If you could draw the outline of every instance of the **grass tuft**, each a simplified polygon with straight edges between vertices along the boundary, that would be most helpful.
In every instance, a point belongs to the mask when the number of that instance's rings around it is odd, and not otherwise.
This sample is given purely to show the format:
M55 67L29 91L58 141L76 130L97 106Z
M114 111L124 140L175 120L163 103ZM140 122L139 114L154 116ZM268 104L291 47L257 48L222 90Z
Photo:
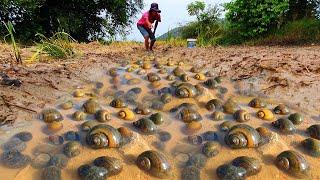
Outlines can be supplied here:
M16 42L15 39L14 35L15 31L13 24L10 22L7 23L3 22L3 23L6 28L8 32L8 33L4 38L5 43L6 41L6 37L10 36L10 38L12 45L15 58L18 64L22 64L21 54L20 52L20 48L18 47Z

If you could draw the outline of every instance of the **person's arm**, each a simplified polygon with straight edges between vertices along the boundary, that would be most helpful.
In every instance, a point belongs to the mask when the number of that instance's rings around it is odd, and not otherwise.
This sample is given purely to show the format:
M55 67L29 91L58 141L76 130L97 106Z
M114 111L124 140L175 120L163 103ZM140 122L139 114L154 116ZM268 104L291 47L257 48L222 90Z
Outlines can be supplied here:
M154 29L153 34L155 34L158 24L158 20L156 20Z

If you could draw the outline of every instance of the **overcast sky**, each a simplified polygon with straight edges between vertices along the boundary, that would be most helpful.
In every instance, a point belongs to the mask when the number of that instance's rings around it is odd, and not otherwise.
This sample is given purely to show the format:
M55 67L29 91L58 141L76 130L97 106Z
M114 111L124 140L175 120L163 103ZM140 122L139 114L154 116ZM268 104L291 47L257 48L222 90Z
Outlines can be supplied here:
M188 14L186 9L188 4L195 1L196 0L144 0L145 6L134 22L135 22L132 26L132 30L131 32L127 37L128 40L142 41L144 39L143 38L139 31L136 27L136 23L141 16L143 12L145 12L150 9L150 4L156 1L159 5L159 9L163 12L161 13L162 21L159 25L156 32L156 37L165 33L170 29L174 28L180 25L180 24L184 24L190 21L194 20L194 18L190 17ZM207 4L220 4L231 1L229 0L202 0Z

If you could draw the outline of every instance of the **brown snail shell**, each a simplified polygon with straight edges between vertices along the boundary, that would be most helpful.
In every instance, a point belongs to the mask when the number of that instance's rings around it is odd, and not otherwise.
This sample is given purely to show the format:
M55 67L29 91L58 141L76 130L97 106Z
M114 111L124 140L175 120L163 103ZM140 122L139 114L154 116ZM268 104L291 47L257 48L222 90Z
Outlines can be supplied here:
M158 88L162 85L161 81L153 81L155 82L151 82L151 88L155 89Z
M294 125L290 120L286 119L279 119L276 121L272 122L272 126L278 129L279 129L280 132L290 134L290 133L294 133L296 130L295 126Z
M208 101L205 106L207 110L212 111L217 109L221 109L223 105L222 101L221 101L217 99L212 99Z
M287 106L283 105L285 104L281 104L277 106L273 109L273 110L275 114L286 115L290 113L290 111Z
M98 125L98 122L93 120L88 120L90 121L87 121L81 124L81 130L84 131L89 131L90 130L97 125Z
M127 107L127 105L124 100L120 98L117 98L115 99L110 102L110 106L116 108L123 108Z
M245 156L241 156L234 159L231 164L234 166L238 167L242 167L243 168L247 171L246 175L249 176L255 175L259 173L260 172L262 168L260 160L257 159L252 157Z
M229 114L233 114L238 110L240 109L239 105L234 101L230 99L231 100L229 100L223 105L223 109L225 113Z
M121 160L113 157L106 156L102 156L97 158L96 158L93 163L96 166L100 167L104 167L108 172L108 176L113 176L118 174L122 172L123 166Z
M202 70L202 68L198 66L193 66L190 70L190 72L195 73L200 73Z
M301 142L302 146L305 150L306 152L312 156L316 157L320 157L320 141L312 138L308 138L306 139Z
M185 74L184 70L182 68L178 67L177 67L173 70L173 74L178 77L179 77L183 74Z
M147 76L148 81L151 82L160 81L161 80L160 76L155 73L148 73Z
M193 121L198 121L202 120L202 118L200 114L195 110L191 108L183 108L179 113L179 117L183 122L188 123L192 122Z
M100 111L100 106L95 100L91 99L90 99L84 103L83 106L84 111L89 114L95 114L99 109Z
M81 111L77 111L73 113L73 117L75 121L81 121L85 120L86 116L87 115L83 112Z
M71 141L67 143L66 143L64 147L63 151L66 156L70 158L77 156L80 154L81 144L79 142L75 141Z
M122 139L121 135L118 130L114 128L111 126L105 124L101 124L92 128L88 133L86 137L86 141L88 145L92 148L96 149L107 148L115 148L119 147Z
M211 79L206 80L204 83L205 86L210 89L214 89L218 87L218 83L215 79L211 78Z
M246 122L250 120L250 114L245 110L240 110L236 111L233 115L234 119L238 122Z
M143 170L147 172L156 177L161 178L170 178L172 175L172 169L170 164L166 157L161 153L156 151L150 150L151 151L146 151L140 154L137 159L136 162L138 167Z
M197 132L202 129L202 125L201 122L197 121L193 121L191 122L186 124L186 128L187 132L188 133L192 134Z
M106 122L111 120L111 114L106 110L100 110L96 112L95 117L97 121L102 122Z
M302 114L298 113L294 113L290 115L289 115L288 119L294 124L296 125L300 125L304 120L304 118Z
M208 157L208 158L216 156L219 152L219 145L220 147L219 143L210 141L208 142L207 142L203 145L202 149L202 153Z
M64 110L68 110L73 108L73 102L69 100L70 101L67 101L61 104L60 107Z
M197 73L194 77L196 80L203 81L207 78L206 77L205 75L201 73Z
M255 98L253 99L249 102L249 106L255 108L262 108L266 107L266 103L261 99L259 98Z
M59 121L54 121L52 122L47 124L47 128L50 132L55 133L63 129L63 124Z
M320 124L314 124L316 125L311 125L311 126L307 128L307 132L310 136L310 137L314 138L318 140L320 140Z
M224 122L219 125L219 126L222 132L223 131L229 131L232 127L236 125L237 124L233 121L224 121Z
M280 153L277 157L275 163L278 168L283 171L289 174L299 178L304 178L309 175L309 172L310 168L309 164L305 159L303 156L296 152L291 150L290 150Z
M79 98L85 96L85 93L80 89L78 89L74 91L73 96L77 98Z
M134 109L136 110L134 110L136 114L147 115L151 114L152 113L151 109L143 105L139 105Z
M213 121L220 121L224 119L224 113L219 111L216 111L212 113L211 117Z
M186 82L190 81L190 79L188 75L187 74L183 74L180 76L180 80L184 82Z
M175 93L178 96L176 97L183 98L192 98L196 96L197 94L197 90L192 84L188 83L183 83L179 85L178 86Z
M173 75L168 75L166 79L169 81L171 81L175 80L176 77Z
M261 137L261 142L262 140L261 144L263 144L267 143L271 140L272 136L272 134L270 130L268 128L264 127L260 127L256 128L256 129L258 133L259 133Z
M118 116L124 120L131 121L133 121L135 117L134 112L129 109L125 108L127 109L120 110L118 113Z
M157 128L155 124L151 120L146 118L142 118L135 122L133 122L133 126L135 127L142 132L148 134L152 134L156 132Z
M142 68L148 70L152 68L152 65L150 63L146 62L144 62L142 66Z
M118 130L122 137L129 138L131 138L133 135L133 133L129 128L125 127L122 127L118 128Z
M224 139L227 145L232 148L236 149L241 148L253 148L258 147L259 144L261 139L260 134L252 127L248 125L244 124L240 124L233 126L228 132Z
M153 124L160 125L164 122L164 120L163 115L160 113L155 113L154 115L153 113L150 117L150 121L151 120L155 123Z
M162 102L166 104L172 101L173 98L171 94L169 93L163 93L165 94L161 95L161 98L160 98Z
M42 120L43 118L44 122L49 123L56 121L61 121L63 120L63 116L62 115L58 110L54 109L47 109L43 111L42 114Z

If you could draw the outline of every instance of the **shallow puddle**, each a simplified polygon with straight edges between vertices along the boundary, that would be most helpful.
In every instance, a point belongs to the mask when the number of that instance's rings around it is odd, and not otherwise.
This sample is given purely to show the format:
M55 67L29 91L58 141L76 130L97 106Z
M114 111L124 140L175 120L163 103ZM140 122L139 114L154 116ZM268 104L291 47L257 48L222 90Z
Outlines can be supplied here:
M193 145L188 140L189 135L200 135L208 131L213 131L217 133L220 146L218 147L219 153L215 156L207 159L205 166L199 170L201 179L217 179L216 170L219 165L229 163L238 156L249 156L261 160L262 170L257 174L246 179L293 179L295 178L279 170L274 163L276 156L286 150L294 150L300 153L307 160L311 167L308 179L320 179L320 173L317 169L320 165L318 158L310 156L303 151L299 145L301 141L307 138L306 128L316 123L311 117L317 114L304 114L305 120L301 125L297 125L296 133L289 135L282 134L270 125L272 121L265 121L257 118L256 114L259 109L252 108L247 105L254 98L238 95L234 83L224 77L216 89L205 89L203 93L193 98L180 99L173 94L173 100L164 105L161 111L152 109L152 113L161 112L164 118L164 124L158 125L156 134L147 135L142 133L132 125L132 121L125 121L118 117L118 113L121 109L111 107L110 103L116 96L124 97L128 100L129 108L133 110L139 104L150 106L155 102L160 103L159 90L165 87L171 87L172 81L168 81L167 77L176 66L164 66L168 73L160 74L156 68L148 69L141 75L136 74L141 68L126 72L131 65L124 67L117 66L118 80L106 75L96 80L97 83L81 85L76 87L87 94L79 99L72 96L76 88L68 90L70 93L58 98L55 104L45 108L57 108L63 115L63 129L53 134L62 136L64 133L72 130L80 132L81 151L79 155L69 159L67 166L62 169L62 179L79 179L77 172L78 167L84 164L92 164L93 160L100 156L109 156L117 158L123 161L123 169L121 173L115 176L108 177L108 179L158 179L140 170L136 164L136 158L143 152L147 150L155 150L164 153L172 167L173 175L168 179L181 179L181 173L189 158L201 152L202 145ZM219 125L225 121L234 121L232 115L226 115L223 121L212 121L211 114L215 111L209 111L204 107L208 101L216 98L224 102L231 98L243 109L249 112L251 119L245 123L255 128L263 126L269 128L273 133L272 141L257 148L232 149L225 144L224 139L226 133L221 131ZM102 108L109 111L113 118L105 123L116 128L124 126L130 128L134 133L134 137L131 142L119 148L101 149L92 149L86 143L86 132L80 131L80 125L85 121L75 121L72 115L76 110L82 111L82 104L90 98L94 98ZM2 143L9 141L17 132L28 131L33 135L32 141L26 142L27 148L21 152L29 156L33 161L41 152L51 156L62 153L63 145L52 145L48 143L48 136L52 134L47 129L46 123L39 119L38 114L32 117L20 114L20 119L12 126L4 126L0 128L0 139ZM187 130L186 123L179 119L178 112L169 112L174 108L183 103L194 103L194 108L202 117L200 130L192 133ZM1 165L0 170L0 179L41 179L42 169L36 168L29 164L25 168L11 169ZM154 89L145 76L151 72L155 72L161 77L160 84ZM195 85L204 82L194 79L195 73L189 72L192 66L188 65L181 66L190 78L189 83ZM142 89L136 98L126 97L126 93L131 89L138 87ZM71 110L60 109L60 104L69 100L73 101L75 105ZM263 99L268 104L267 108L271 110L278 105L279 100L269 99ZM171 139L164 141L160 141L162 130L171 133ZM136 84L128 85L128 81L134 83L134 77L142 81ZM87 115L86 121L94 121L94 115ZM274 120L287 117L287 115L275 115ZM135 121L143 117L150 117L146 116L135 114ZM297 109L290 109L291 113L302 112ZM200 72L205 73L208 69L204 69Z

